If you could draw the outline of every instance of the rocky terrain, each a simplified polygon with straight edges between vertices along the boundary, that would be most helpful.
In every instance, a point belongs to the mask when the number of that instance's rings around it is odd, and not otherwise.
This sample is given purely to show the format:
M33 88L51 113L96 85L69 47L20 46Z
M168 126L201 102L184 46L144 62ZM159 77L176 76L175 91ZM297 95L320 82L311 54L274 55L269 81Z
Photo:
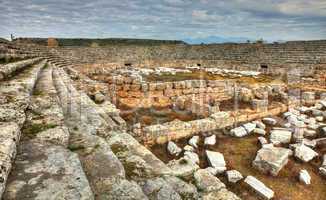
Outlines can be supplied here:
M147 199L154 200L201 199L205 200L278 199L318 200L326 197L326 90L321 70L316 70L313 81L298 79L293 76L281 77L250 70L226 70L217 66L206 68L200 66L167 68L116 66L91 68L59 54L53 53L53 49L31 44L0 42L0 55L4 61L0 65L0 149L1 153L0 194L3 199L100 199L133 200Z

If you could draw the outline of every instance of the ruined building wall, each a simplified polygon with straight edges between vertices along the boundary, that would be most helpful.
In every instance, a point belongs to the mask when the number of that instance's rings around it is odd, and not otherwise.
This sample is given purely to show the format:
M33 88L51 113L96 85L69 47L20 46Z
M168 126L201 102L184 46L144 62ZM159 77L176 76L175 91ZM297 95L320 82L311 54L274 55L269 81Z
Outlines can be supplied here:
M234 82L230 81L216 81L196 80L192 80L169 82L162 82L158 83L148 82L140 82L136 80L132 80L128 77L124 78L119 78L108 81L110 85L109 84L110 91L114 91L112 94L112 99L120 104L120 106L131 108L144 107L142 108L159 107L166 107L170 106L174 103L184 101L191 99L192 101L196 101L202 105L214 101L220 101L230 99L232 96Z

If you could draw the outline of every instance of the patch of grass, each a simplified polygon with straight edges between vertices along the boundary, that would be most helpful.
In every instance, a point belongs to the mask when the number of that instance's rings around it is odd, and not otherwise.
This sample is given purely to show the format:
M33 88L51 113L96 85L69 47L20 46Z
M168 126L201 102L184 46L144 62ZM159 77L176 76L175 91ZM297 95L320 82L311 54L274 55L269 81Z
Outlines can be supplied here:
M75 152L73 151L84 150L85 148L85 147L80 145L69 145L68 148L69 150Z
M2 57L4 58L0 58L0 64L7 64L20 61L25 59L21 58L17 58L11 57Z
M43 94L42 91L38 90L34 90L33 93L34 96L41 96Z
M35 135L40 132L44 131L48 129L54 128L58 125L54 124L32 124L28 125L24 128L23 133L29 135Z
M183 157L180 161L180 164L183 165L187 164L188 163L187 159L183 159Z

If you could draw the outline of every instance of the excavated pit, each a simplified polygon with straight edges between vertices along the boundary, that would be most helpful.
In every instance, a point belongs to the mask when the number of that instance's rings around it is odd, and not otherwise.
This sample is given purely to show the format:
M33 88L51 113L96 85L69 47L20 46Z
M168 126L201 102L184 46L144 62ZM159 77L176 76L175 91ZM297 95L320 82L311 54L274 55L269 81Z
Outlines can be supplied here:
M212 146L205 146L204 143L205 134L201 134L197 149L195 151L199 156L200 162L199 164L200 168L205 168L209 166L205 152L205 150L209 150L219 152L223 154L228 168L232 169L236 169L242 173L254 176L257 178L270 188L276 193L275 200L315 200L323 199L326 194L326 184L325 179L321 177L318 171L318 168L321 164L322 160L321 156L315 158L309 163L304 163L294 158L289 158L288 162L280 172L276 178L267 174L263 174L252 167L252 162L255 158L257 151L261 148L257 139L258 135L252 135L242 138L238 138L222 135L223 130L213 133L218 135L216 144ZM229 189L243 199L248 200L259 200L260 198L256 196L254 192L250 190L243 181L235 184L229 183L223 172L223 174L216 176L225 183ZM183 157L183 155L173 156L167 151L167 144L162 145L155 145L149 148L156 156L164 162L167 163L175 159L179 159ZM312 184L308 186L306 186L299 182L297 175L301 169L306 169L311 176ZM188 143L189 138L185 138L174 142L181 148L185 147ZM326 154L326 146L314 149L321 155ZM269 132L272 126L266 126L267 133L265 138L269 138ZM280 145L284 147L288 147L288 145ZM309 198L306 194L309 193Z
M118 107L120 110L120 116L126 121L129 126L139 123L144 126L154 125L156 124L160 124L173 121L173 120L190 121L197 119L201 118L192 113L187 111L182 111L171 108L170 107L157 109L158 108L138 108L131 110L125 110L121 109Z

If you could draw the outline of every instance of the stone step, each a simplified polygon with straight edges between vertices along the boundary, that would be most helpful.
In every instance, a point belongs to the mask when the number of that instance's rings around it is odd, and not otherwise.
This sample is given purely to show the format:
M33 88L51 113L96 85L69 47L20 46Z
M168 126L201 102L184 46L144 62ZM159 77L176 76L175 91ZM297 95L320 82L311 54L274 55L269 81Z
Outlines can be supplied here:
M17 123L12 122L4 123L0 122L0 166L2 170L1 169L0 178L0 198L1 198L6 186L7 179L12 167L12 162L15 158L16 154L17 145L19 141L21 132L19 127Z
M38 77L40 70L45 66L45 61L41 62L41 63L34 65L27 70L24 74L19 74L13 79L2 82L0 86L1 101L0 108L0 140L0 144L1 154L0 161L2 165L1 176L2 180L0 186L0 199L5 189L5 185L12 166L12 162L15 158L16 154L17 145L20 139L20 128L26 120L25 111L29 103L30 97Z
M94 199L92 192L79 160L78 155L66 149L69 138L69 133L67 129L64 125L62 110L57 103L56 91L53 85L52 74L52 66L47 66L40 74L28 108L26 112L27 119L22 130L23 134L23 138L19 146L16 160L7 185L6 192L4 196L5 199L47 199L50 195L60 199Z
M30 59L17 62L12 63L2 66L0 66L0 81L6 79L7 79L11 77L15 75L14 74L18 71L22 70L24 68L34 64L41 60L40 58L33 58L35 59Z
M39 73L44 66L47 61L43 61L29 68L21 74L18 74L15 78L10 80L4 81L0 85L0 102L1 100L0 109L0 122L16 122L20 126L22 126L25 120L25 114L24 112L27 107L29 103L30 97L39 75Z
M94 199L94 197L80 162L77 154L70 151L61 146L43 143L34 140L30 141L25 141L21 143L18 149L18 153L13 170L9 178L6 190L4 194L4 199L49 199L50 197L56 199L66 199L77 200L81 199L88 200Z
M61 69L55 69L53 75L55 86L58 92L60 102L64 112L65 120L67 127L69 128L70 134L69 148L78 154L84 170L90 183L92 189L97 198L102 199L120 199L133 197L133 199L147 199L138 185L134 182L126 180L125 171L122 164L111 150L107 142L102 138L96 135L106 135L110 129L105 121L96 111L96 104L93 103L85 93L77 91L73 86L71 81L65 72Z

